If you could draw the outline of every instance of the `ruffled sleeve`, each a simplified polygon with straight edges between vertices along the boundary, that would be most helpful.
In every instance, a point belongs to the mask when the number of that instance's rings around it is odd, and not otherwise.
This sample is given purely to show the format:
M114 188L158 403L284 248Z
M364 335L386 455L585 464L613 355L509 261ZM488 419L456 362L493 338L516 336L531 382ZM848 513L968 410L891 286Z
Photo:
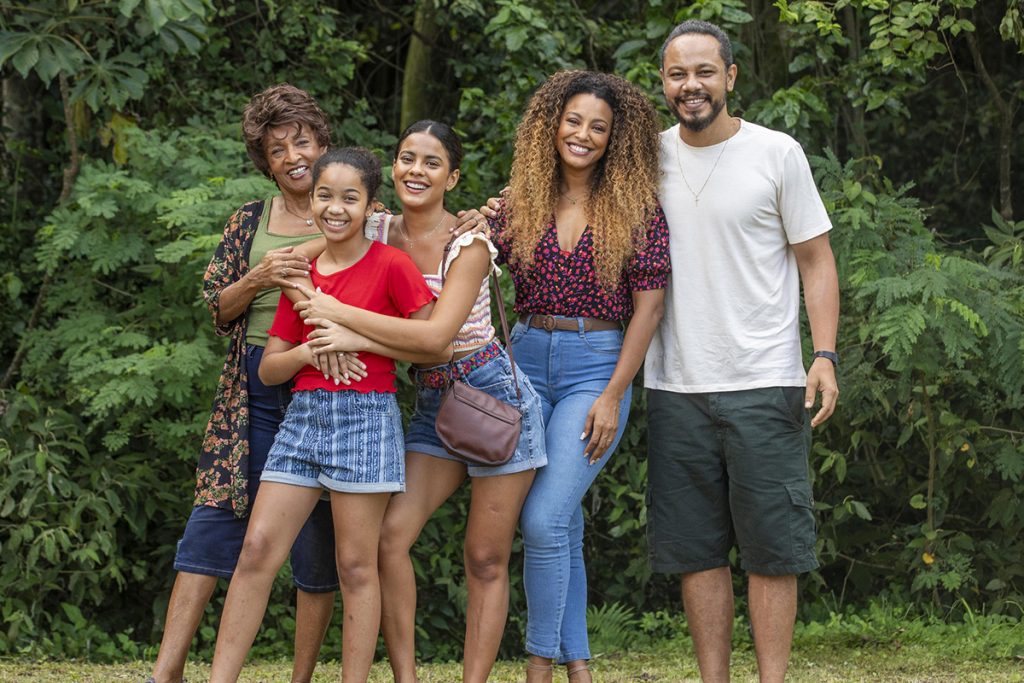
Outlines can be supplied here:
M366 220L364 224L364 236L373 241L387 244L389 226L392 215L381 211L375 211Z
M497 260L499 255L498 250L488 237L482 233L476 232L465 232L454 238L448 251L447 257L443 263L443 269L442 276L446 276L451 265L460 253L462 248L469 245L478 240L483 242L487 247L489 254L491 266L491 271L496 276L501 276L501 270L497 264Z

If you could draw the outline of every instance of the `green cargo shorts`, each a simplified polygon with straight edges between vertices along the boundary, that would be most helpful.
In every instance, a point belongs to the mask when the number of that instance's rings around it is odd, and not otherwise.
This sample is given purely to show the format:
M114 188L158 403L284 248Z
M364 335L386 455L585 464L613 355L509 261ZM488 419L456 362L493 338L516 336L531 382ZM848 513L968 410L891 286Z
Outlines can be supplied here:
M669 573L691 573L729 565L728 555L734 544L739 546L741 566L747 572L765 575L789 575L809 571L819 566L815 556L816 535L808 468L810 441L810 417L803 405L803 387L772 387L730 392L689 394L657 390L648 391L649 444L648 465L649 483L647 496L649 557L653 571Z

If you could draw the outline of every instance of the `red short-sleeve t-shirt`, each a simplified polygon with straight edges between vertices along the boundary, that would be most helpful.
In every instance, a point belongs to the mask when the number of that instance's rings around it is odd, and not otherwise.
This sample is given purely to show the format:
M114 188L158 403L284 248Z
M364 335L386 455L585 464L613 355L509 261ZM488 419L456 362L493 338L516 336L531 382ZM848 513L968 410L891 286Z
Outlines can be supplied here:
M348 268L326 276L318 272L316 259L312 264L310 277L314 286L344 303L378 313L399 317L407 317L434 299L421 274L409 256L400 250L374 241L363 258ZM316 389L339 390L353 390L361 392L392 392L396 390L394 373L395 365L392 359L365 351L358 356L366 365L367 377L350 385L335 385L332 379L325 380L322 372L307 364L295 375L293 391L307 391ZM282 294L269 334L295 344L305 343L313 329L304 323L287 298Z

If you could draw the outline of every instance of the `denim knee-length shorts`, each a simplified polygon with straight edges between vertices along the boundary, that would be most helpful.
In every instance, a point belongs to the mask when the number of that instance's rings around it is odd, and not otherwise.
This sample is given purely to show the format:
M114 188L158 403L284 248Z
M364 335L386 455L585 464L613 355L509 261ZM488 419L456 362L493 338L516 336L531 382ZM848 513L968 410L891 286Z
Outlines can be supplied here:
M317 390L295 392L270 452L261 480L329 490L339 492L368 493L404 491L404 448L400 413L394 393Z
M174 563L175 570L231 579L238 560L250 517L236 517L233 510L208 506L197 506L193 510L177 547ZM250 511L259 491L260 478L270 449L290 401L289 384L266 386L258 378L258 368L264 351L263 347L248 345L246 350L247 384L250 416L249 429L248 491ZM303 591L317 593L337 590L339 585L336 573L333 521L329 500L320 500L299 533L290 553L294 585Z

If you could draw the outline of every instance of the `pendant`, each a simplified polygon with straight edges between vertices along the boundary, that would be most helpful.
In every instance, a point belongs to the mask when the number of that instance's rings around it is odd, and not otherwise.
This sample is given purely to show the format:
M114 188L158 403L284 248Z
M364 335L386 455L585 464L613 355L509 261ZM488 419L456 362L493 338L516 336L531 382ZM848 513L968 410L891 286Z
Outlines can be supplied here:
M308 227L312 227L314 224L314 222L312 218L306 218L305 221Z

